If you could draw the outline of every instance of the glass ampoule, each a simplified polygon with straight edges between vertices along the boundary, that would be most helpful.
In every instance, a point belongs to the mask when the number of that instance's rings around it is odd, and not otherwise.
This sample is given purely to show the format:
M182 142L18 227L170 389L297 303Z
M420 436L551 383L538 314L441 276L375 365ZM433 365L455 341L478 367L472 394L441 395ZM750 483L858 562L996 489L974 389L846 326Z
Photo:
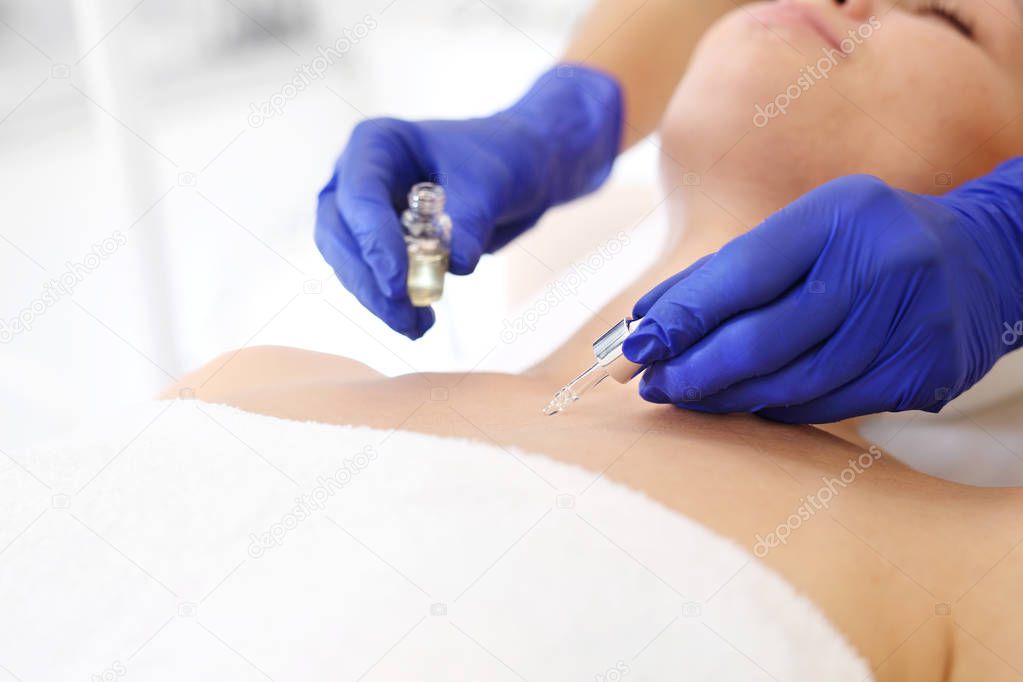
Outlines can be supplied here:
M407 284L409 296L414 307L427 307L441 298L443 292L444 278L449 268L451 227L450 217L444 212L445 194L442 187L434 183L425 182L414 185L408 196L409 207L402 215L402 223L409 264Z

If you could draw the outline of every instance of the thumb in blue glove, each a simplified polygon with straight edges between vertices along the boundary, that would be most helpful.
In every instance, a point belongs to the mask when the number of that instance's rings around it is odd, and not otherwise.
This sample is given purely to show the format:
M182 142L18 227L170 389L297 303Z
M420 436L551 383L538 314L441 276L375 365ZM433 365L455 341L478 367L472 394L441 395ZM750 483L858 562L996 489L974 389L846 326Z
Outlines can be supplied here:
M1023 159L1018 159L942 197L921 196L891 188L875 177L852 176L833 181L811 192L687 270L659 285L636 304L633 316L645 318L622 348L629 360L649 366L639 389L646 400L710 412L756 412L771 419L800 423L824 423L870 413L916 409L936 411L980 379L1002 355L1023 343L1003 341L1005 322L1023 319Z
M537 222L546 209L593 191L606 179L619 149L622 121L621 91L614 80L603 73L580 66L561 65L545 73L522 99L506 110L489 117L469 120L412 122L387 118L367 120L356 126L328 184L320 194L315 235L319 249L346 288L390 327L414 339L422 335L434 322L433 312L411 306L406 287L408 263L398 215L407 192L416 182L431 181L443 185L452 222L451 273L463 275L472 273L482 255L499 249Z

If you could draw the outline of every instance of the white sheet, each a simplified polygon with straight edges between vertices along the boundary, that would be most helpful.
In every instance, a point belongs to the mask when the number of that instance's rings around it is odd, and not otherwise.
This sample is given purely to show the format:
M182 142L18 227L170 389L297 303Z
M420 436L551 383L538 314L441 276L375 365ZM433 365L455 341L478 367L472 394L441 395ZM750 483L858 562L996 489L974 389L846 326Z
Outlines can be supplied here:
M623 486L545 458L473 442L408 433L288 422L195 402L151 404L77 439L17 453L0 465L0 680L134 679L145 680L566 680L869 680L868 667L813 606L741 548Z

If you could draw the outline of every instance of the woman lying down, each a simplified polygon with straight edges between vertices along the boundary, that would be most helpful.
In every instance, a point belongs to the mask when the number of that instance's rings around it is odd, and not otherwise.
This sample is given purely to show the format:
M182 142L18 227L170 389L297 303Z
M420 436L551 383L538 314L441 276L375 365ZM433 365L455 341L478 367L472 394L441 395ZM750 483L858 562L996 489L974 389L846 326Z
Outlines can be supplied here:
M387 378L350 359L285 348L251 348L225 354L168 389L166 398L193 393L198 400L169 400L123 418L118 428L73 445L24 453L2 473L4 518L11 520L1 553L0 679L266 679L717 680L1009 680L1022 678L1023 494L1014 489L975 489L916 474L871 445L856 445L814 428L778 425L749 415L717 417L642 402L633 388L608 384L553 420L540 413L555 387L591 359L590 343L649 288L823 181L851 172L869 172L915 192L934 191L934 163L954 165L958 183L1023 149L1020 126L998 127L1019 104L1021 34L1011 21L976 27L994 46L963 60L955 31L901 10L888 13L881 32L769 126L750 128L751 105L784 88L791 66L761 57L784 49L782 36L748 20L739 9L709 32L661 121L666 188L683 185L679 162L704 170L701 187L676 190L671 211L679 237L675 248L550 357L523 374L417 374ZM1016 67L1011 89L997 77ZM54 496L38 480L74 494Z

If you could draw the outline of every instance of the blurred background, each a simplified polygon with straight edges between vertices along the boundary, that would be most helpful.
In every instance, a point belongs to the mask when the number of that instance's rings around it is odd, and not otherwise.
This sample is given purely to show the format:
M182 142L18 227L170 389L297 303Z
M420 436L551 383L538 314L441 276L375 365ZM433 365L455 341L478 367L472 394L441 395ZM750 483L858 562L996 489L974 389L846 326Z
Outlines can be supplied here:
M428 369L517 369L533 362L643 267L636 247L567 287L561 279L621 230L631 230L646 218L650 245L663 236L651 212L656 206L656 148L649 142L624 159L601 200L617 217L593 229L583 205L550 216L575 228L573 237L533 238L486 259L473 279L450 278L436 326L420 343L407 342L365 311L337 282L312 243L315 200L354 124L366 116L461 117L486 114L510 104L559 54L587 3L581 0L523 3L504 0L54 0L44 3L1 0L0 9L0 169L4 186L0 228L0 409L1 447L14 447L128 403L152 397L182 374L244 344L283 344L352 356L388 374ZM510 337L509 324L524 314L546 329ZM544 297L555 284L565 291L552 312Z
M519 370L541 358L650 263L668 239L657 178L657 139L646 140L620 159L610 183L597 194L551 213L540 227L485 261L471 278L449 278L435 328L415 344L390 331L343 290L312 244L315 200L355 122L374 115L416 118L481 116L508 105L559 56L588 3L584 0L519 3L508 0L52 0L0 0L0 345L0 452L63 431L124 404L148 400L183 374L236 347L263 344L289 345L354 357L389 375L425 370ZM1020 406L965 397L937 417L916 413L873 418L863 428L867 437L919 468L956 480L985 485L1023 484L1023 431L1018 418ZM1020 371L993 374L995 397L1017 390Z

